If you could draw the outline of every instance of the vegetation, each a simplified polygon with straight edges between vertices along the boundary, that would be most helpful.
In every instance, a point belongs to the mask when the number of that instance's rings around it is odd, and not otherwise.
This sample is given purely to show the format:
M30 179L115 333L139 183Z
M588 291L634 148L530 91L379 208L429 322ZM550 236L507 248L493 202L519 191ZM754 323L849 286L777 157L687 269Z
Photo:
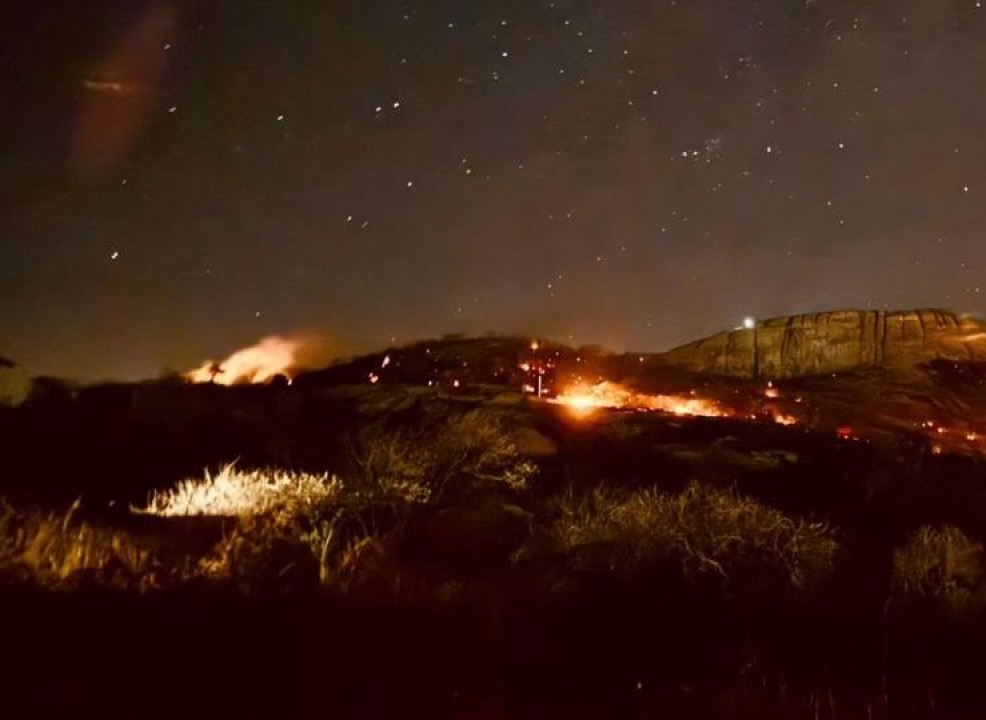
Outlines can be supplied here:
M204 479L186 479L170 490L152 494L146 508L137 508L137 512L166 516L210 515L220 516L249 516L267 513L284 513L293 514L337 496L341 491L341 482L335 477L281 471L239 470L232 464L227 464L215 476L207 471Z
M163 569L149 552L138 545L129 533L80 521L78 517L79 503L62 512L44 512L36 509L20 510L5 500L0 500L0 572L10 580L31 580L47 586L52 586L92 579L114 587L150 587L161 583Z
M225 641L242 649L245 660L231 660L238 673L251 662L275 666L296 651L297 637L347 660L333 665L334 680L312 665L312 688L329 682L333 697L349 698L369 667L379 678L440 692L442 702L497 669L497 693L533 689L580 701L579 691L636 703L627 714L665 716L664 709L698 702L675 717L720 717L719 704L768 698L770 710L733 717L870 716L915 717L967 691L943 686L966 673L978 682L984 665L975 656L986 633L982 586L986 518L981 467L903 445L889 453L881 448L795 429L719 420L672 420L649 414L602 414L589 422L574 422L549 404L487 402L467 396L377 387L298 395L298 389L168 385L79 389L41 383L30 404L0 413L9 461L0 508L0 583L28 618L39 598L68 598L67 602L134 603L129 621L117 623L120 638L145 625L147 608L213 607L213 616L190 622L208 639L232 607L240 610ZM182 630L175 655L183 663L197 636ZM280 642L267 658L251 648L265 637ZM74 643L85 621L57 630ZM51 452L25 451L36 437L45 437Z
M622 495L599 486L579 501L569 494L562 503L561 516L553 528L556 535L578 564L601 564L622 573L637 574L672 564L688 579L712 576L724 584L759 583L770 577L802 591L816 586L833 572L840 547L830 526L794 518L739 494L692 483L682 493L672 494L650 489Z
M957 527L949 525L935 527L925 525L913 534L905 546L895 551L893 561L894 573L893 577L894 589L897 594L904 597L930 599L942 601L955 610L966 604L982 583L984 572L984 557L982 544L971 539Z
M427 512L440 506L452 484L460 494L488 485L511 491L523 490L535 472L535 466L520 455L505 425L496 418L474 412L443 422L427 433L410 434L402 431L368 433L352 451L353 475L345 480L333 475L266 469L242 469L231 463L201 478L183 480L169 490L151 493L146 506L130 508L134 516L180 519L213 518L227 520L212 548L203 554L159 553L131 529L82 520L78 502L65 512L18 511L7 501L0 508L0 563L10 574L26 574L41 584L61 583L87 573L114 574L113 585L145 588L203 580L235 582L249 589L295 581L300 577L331 584L338 563L351 559L355 548L389 532L400 532L414 508Z

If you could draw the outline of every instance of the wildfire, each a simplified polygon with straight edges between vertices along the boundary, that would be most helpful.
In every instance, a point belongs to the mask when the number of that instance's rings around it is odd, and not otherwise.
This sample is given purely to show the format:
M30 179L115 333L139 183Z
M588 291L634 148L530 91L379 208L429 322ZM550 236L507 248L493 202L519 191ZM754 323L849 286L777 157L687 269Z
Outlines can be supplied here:
M186 378L196 383L213 382L224 385L264 383L279 375L289 376L295 364L297 354L300 348L300 341L278 336L271 336L262 339L252 346L237 351L221 362L208 360L198 368L185 373Z
M599 408L616 408L666 412L674 415L712 417L724 416L728 414L712 400L693 396L669 395L650 395L637 393L616 383L602 382L595 385L574 385L550 401L568 407L575 415L585 415Z

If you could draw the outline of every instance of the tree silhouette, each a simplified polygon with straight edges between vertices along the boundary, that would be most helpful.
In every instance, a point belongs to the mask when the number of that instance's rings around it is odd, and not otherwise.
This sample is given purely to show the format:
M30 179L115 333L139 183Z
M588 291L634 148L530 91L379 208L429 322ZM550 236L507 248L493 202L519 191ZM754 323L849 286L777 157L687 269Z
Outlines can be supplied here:
M225 372L221 364L216 362L212 362L209 368L210 382L214 383L217 376Z

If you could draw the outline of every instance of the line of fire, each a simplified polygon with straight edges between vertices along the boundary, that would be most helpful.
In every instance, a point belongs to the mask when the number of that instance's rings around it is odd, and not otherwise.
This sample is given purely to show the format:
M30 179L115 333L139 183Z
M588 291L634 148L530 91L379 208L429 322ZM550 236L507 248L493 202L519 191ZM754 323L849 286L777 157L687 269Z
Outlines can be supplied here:
M527 401L559 406L575 421L584 422L609 412L653 413L682 418L711 418L768 423L805 430L824 430L847 442L870 442L881 437L879 422L871 426L857 418L851 424L826 404L825 394L811 383L753 378L742 381L683 376L663 367L657 355L616 354L594 345L575 348L546 340L490 337L470 338L453 335L336 363L322 370L305 371L298 362L304 351L303 341L286 337L269 337L235 352L222 362L210 360L183 375L188 382L227 385L271 384L287 386L297 381L304 385L329 384L409 385L427 387L433 392L466 397L491 393L512 393ZM981 452L983 430L966 418L950 416L908 417L887 411L894 432L927 437L933 454L954 450Z

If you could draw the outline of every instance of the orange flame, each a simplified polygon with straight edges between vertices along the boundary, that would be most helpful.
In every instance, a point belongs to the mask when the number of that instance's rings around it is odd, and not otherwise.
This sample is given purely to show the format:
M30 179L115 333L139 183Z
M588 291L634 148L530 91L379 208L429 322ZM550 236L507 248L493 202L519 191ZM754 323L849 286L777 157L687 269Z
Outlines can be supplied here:
M224 385L265 383L280 374L290 377L300 346L300 341L278 336L270 336L262 339L252 346L236 351L220 363L209 359L199 367L186 373L185 377L195 383L212 382Z
M728 415L714 401L700 397L673 395L650 395L637 393L616 383L602 382L595 385L576 385L569 388L550 402L564 405L577 415L585 415L599 408L616 408L659 411L677 415L689 416L718 417Z

